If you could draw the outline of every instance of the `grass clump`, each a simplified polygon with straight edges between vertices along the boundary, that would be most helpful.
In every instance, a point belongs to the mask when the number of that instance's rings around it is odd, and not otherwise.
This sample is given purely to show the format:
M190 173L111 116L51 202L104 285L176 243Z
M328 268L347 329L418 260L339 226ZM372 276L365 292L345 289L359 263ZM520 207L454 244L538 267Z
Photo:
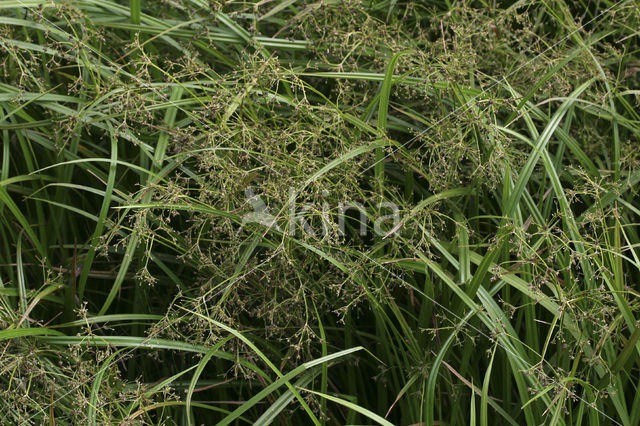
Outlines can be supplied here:
M23 0L0 2L0 230L0 411L8 423L169 424L636 424L640 423L638 313L640 156L638 8L635 2L364 2L360 1L280 2Z

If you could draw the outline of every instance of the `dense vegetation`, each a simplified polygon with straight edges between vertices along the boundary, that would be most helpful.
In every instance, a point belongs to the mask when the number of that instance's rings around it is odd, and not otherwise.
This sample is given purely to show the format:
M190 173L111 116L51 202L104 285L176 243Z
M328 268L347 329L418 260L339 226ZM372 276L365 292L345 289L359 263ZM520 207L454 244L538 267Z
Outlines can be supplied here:
M426 424L617 424L640 425L640 200L640 51L640 8L636 0L563 1L262 0L254 3L209 0L1 0L0 9L0 415L6 424Z

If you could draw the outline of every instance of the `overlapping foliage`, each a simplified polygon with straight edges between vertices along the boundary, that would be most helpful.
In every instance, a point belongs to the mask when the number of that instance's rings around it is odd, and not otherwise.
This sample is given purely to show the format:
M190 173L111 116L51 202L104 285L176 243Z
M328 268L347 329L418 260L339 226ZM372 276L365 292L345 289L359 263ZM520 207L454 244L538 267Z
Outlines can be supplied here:
M14 424L244 424L624 424L640 424L638 297L640 222L639 7L634 0L588 2L356 1L349 0L230 2L195 0L1 0L0 9L0 414ZM271 226L243 221L257 195L275 218ZM373 232L374 220L386 214L381 201L399 206L400 223L383 222L386 238ZM339 225L343 203L359 203L369 216L362 236L358 214L351 210L343 233ZM292 207L306 213L290 229Z

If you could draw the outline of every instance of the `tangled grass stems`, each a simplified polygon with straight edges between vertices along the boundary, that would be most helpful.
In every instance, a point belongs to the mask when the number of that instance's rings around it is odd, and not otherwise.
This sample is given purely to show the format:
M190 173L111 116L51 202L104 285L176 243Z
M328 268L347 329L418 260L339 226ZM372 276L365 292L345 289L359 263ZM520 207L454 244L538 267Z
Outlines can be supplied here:
M640 416L634 384L640 347L635 317L638 273L637 186L639 179L637 92L637 8L632 1L605 2L579 9L566 2L512 4L361 2L223 4L199 1L158 3L75 0L61 1L0 2L0 48L4 52L0 92L1 171L0 330L3 402L0 411L14 423L204 423L231 422L340 424L372 421L391 424L481 423L523 424L637 423ZM262 206L276 212L269 226L243 223L252 206L245 189L256 188ZM381 201L396 207L403 219L378 231ZM291 187L303 210L291 230ZM344 214L345 200L361 215Z

